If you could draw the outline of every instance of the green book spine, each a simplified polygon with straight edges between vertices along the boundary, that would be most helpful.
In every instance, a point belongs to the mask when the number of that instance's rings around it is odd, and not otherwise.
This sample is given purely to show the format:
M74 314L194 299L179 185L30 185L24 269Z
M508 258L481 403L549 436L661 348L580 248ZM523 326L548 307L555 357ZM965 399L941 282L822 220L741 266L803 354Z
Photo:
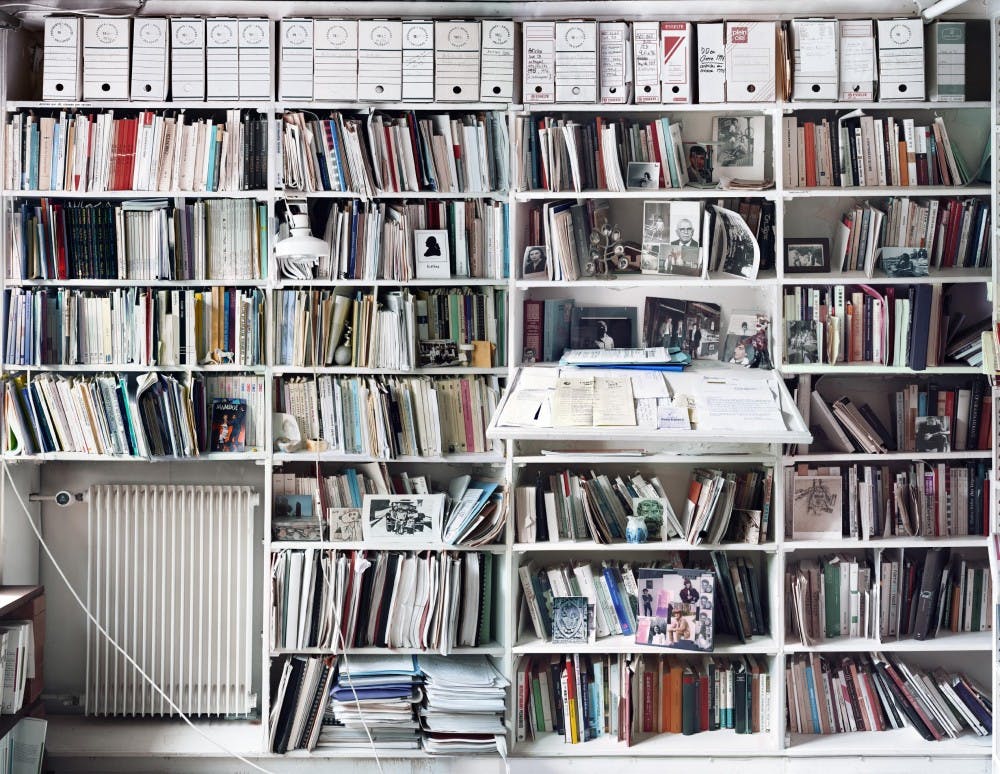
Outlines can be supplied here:
M840 571L838 566L827 563L822 568L823 573L825 597L825 633L827 638L834 638L840 635Z

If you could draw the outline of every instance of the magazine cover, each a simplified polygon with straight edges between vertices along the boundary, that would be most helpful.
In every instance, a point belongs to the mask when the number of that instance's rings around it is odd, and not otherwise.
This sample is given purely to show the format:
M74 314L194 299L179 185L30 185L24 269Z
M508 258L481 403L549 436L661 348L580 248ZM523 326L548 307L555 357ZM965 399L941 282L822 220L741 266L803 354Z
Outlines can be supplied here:
M714 609L714 574L709 570L700 570L639 568L638 573L639 601L639 614L637 621L636 644L699 651L711 651L713 647Z
M210 441L210 452L245 452L247 402L243 399L215 398L212 404L212 429Z

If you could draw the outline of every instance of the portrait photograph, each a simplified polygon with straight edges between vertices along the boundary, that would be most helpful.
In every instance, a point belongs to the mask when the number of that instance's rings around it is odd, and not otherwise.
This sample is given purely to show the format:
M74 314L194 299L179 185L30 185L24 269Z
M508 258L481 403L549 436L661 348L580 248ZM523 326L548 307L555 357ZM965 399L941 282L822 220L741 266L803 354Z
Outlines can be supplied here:
M712 651L714 643L714 609L715 575L707 570L680 569L639 568L637 582L639 593L639 613L637 617L636 644L696 651Z
M881 266L886 275L890 277L920 277L929 275L929 258L927 250L923 248L889 247L882 247L880 255Z
M766 315L755 313L737 313L730 314L721 358L723 362L748 368L772 368L768 342L770 321Z
M652 190L659 189L660 173L660 164L647 162L629 162L627 168L626 183L627 189Z
M785 239L785 256L784 267L785 273L824 273L830 271L830 257L829 240L824 238L815 239Z
M915 430L916 452L951 452L950 417L946 416L919 416L915 418Z
M545 247L540 245L533 245L525 248L522 265L522 278L527 279L548 279L548 268L547 255Z
M628 348L636 346L637 312L636 307L574 307L572 311L570 334L570 349L605 349Z
M719 178L753 180L764 180L764 150L766 143L765 132L766 120L764 116L718 116L713 119L713 140L715 147L714 162Z
M819 362L818 356L819 348L816 327L816 322L806 320L800 321L786 321L786 359L789 364L807 364Z
M419 549L440 541L445 495L441 493L424 495L363 495L362 532L365 541L373 541L380 546L395 546Z
M718 178L715 171L715 147L713 143L703 142L684 142L683 146L685 166L687 171L688 185L704 188L714 188L718 186Z
M414 252L416 272L416 277L422 279L451 278L448 231L444 229L414 231Z

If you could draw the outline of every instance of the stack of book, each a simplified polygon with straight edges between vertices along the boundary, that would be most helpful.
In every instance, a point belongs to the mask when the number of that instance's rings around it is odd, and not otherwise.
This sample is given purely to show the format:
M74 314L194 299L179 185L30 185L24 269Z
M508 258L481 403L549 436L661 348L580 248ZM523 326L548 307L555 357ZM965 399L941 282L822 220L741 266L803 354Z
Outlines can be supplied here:
M424 681L424 700L419 710L422 733L422 746L428 752L434 754L470 754L499 751L504 749L507 730L504 723L507 692L510 683L486 656L439 656L422 654L416 658Z
M5 620L0 622L0 671L3 679L0 685L0 714L8 715L18 713L24 704L26 682L29 676L33 677L36 657L33 627L32 621Z
M810 646L822 641L845 637L875 638L876 616L872 568L866 559L847 555L834 555L797 561L787 568L785 579L786 598L789 602L786 626L789 635L798 637L803 645Z
M7 332L5 362L9 365L75 364L94 365L196 365L224 363L253 366L262 363L264 307L262 290L215 287L203 290L160 290L129 288L100 291L83 291L68 289L13 289L6 292Z
M269 246L267 205L248 199L214 199L171 205L166 200L143 200L115 202L53 202L43 199L22 202L12 211L11 246L8 257L7 276L12 279L134 279L145 280L180 279L259 279L266 275Z
M125 191L165 191L218 192L265 189L267 185L267 119L238 109L229 109L224 121L190 117L183 111L171 116L143 109L131 117L117 117L114 110L95 113L62 110L51 116L14 113L6 129L6 147L14 151L7 156L4 188L11 190L34 190L80 192Z
M301 749L313 750L316 746L323 726L327 699L337 668L337 658L332 656L321 657L291 656L283 659L272 666L272 677L278 681L272 687L272 702L270 710L269 749L273 752L284 753L290 750Z
M495 378L473 377L432 378L428 377L342 377L322 376L316 379L294 378L280 380L275 391L276 410L294 416L302 439L322 439L331 451L388 459L403 456L435 457L447 454L488 452L494 445L485 438L485 431L499 399L499 385Z
M911 726L927 741L959 737L967 727L980 736L988 736L992 730L992 700L990 695L962 673L950 673L940 668L929 670L906 664L899 658L876 652L871 654L856 653L847 655L817 654L786 656L787 712L790 732L804 734L834 734L861 731L882 731Z

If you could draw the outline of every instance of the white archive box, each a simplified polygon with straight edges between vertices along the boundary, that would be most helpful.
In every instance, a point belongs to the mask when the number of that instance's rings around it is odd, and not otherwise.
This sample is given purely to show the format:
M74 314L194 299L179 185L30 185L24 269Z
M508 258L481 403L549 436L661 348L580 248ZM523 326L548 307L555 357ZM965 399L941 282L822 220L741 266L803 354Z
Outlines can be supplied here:
M582 103L593 103L597 101L598 89L598 38L596 21L571 20L556 22L556 30L555 57L556 61L555 84L555 102Z
M278 96L280 100L313 100L313 20L309 18L287 18L280 21L280 39Z
M525 104L554 102L555 82L555 21L524 21L522 25L522 99Z
M966 78L965 68L966 54L966 23L962 21L944 21L938 20L927 26L926 33L927 83L928 99L932 101L959 102L965 100Z
M838 19L795 19L790 22L793 53L793 76L792 99L797 100L836 100L839 93L839 79L838 46L839 38Z
M696 58L697 76L697 98L699 103L723 103L726 99L725 88L726 82L725 35L725 25L721 22L696 24L697 54Z
M173 100L205 100L205 20L200 18L171 18L171 92Z
M904 100L925 100L924 45L923 23L921 19L881 19L877 21L879 74L879 101Z
M873 101L875 97L875 89L878 79L875 53L876 49L873 22L868 20L841 20L839 26L839 99L843 101Z
M694 72L692 56L694 48L692 24L685 22L660 22L660 36L662 59L660 64L661 98L662 102L683 104L692 102Z
M208 100L235 99L239 97L239 57L238 20L234 18L211 18L206 20L206 96Z
M479 21L437 21L435 25L435 96L438 101L478 101L480 87L480 60L481 26Z
M659 103L661 95L660 88L660 34L658 22L633 21L634 88L635 94L634 103Z
M43 73L43 100L54 100L76 101L81 99L82 91L82 20L77 17L50 17L45 18Z
M727 102L773 102L775 98L775 22L726 22L726 33Z
M630 28L628 22L600 22L598 31L599 69L599 101L603 104L628 104L631 95L632 75L632 61Z
M240 99L269 99L271 95L271 85L272 41L270 20L266 18L240 18L239 23L239 95Z
M387 20L360 20L358 30L358 99L372 101L400 101L402 97L402 22Z
M343 19L314 19L313 74L313 98L317 100L346 101L356 101L358 93L358 21Z
M422 20L403 21L402 78L402 100L433 101L435 97L435 53L434 22Z
M84 18L83 69L84 73L83 96L84 100L129 100L129 90L131 43L131 19Z
M131 80L130 94L133 101L165 101L167 96L169 65L169 33L168 20L164 18L143 18L134 19L133 30Z
M480 100L487 102L511 102L513 98L513 90L515 66L515 25L513 21L503 20L482 20L482 29L480 80Z

